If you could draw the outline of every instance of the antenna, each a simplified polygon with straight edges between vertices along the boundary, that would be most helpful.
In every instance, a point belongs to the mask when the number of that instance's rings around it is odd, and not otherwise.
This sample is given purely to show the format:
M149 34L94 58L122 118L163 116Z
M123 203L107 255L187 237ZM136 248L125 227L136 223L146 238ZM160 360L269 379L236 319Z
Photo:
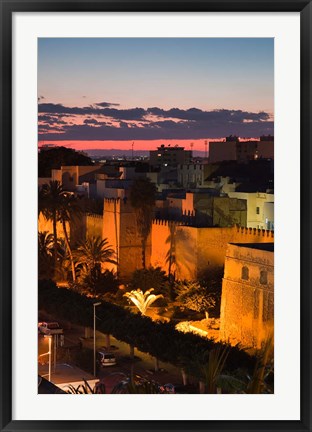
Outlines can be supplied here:
M208 143L206 139L204 143L205 147L205 158L208 158Z

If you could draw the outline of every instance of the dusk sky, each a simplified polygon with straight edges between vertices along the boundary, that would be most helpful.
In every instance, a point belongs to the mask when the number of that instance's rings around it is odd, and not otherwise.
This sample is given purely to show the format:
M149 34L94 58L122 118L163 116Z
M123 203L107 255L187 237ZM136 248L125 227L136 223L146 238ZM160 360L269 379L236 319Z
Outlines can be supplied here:
M230 38L219 39L211 38L103 38L99 39L57 38L46 38L38 40L38 86L39 142L67 145L78 149L105 148L130 149L130 142L135 141L135 149L151 149L162 143L194 143L194 149L203 150L205 140L223 137L230 134L236 134L242 137L257 137L263 134L273 134L274 86L274 40L259 38L238 39Z

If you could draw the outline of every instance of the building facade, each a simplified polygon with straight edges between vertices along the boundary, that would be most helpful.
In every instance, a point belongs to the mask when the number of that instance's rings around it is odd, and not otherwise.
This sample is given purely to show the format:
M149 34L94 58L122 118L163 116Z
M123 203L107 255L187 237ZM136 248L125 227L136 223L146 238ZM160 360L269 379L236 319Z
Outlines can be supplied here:
M185 150L184 147L179 147L178 145L174 146L168 146L162 145L154 151L150 151L150 160L149 162L151 166L177 166L183 164L190 164L192 160L192 151Z
M225 261L224 276L222 286L220 327L220 338L231 343L232 345L241 344L242 347L258 349L273 335L274 321L274 243L262 243L260 244L229 244L226 252Z
M241 162L245 162L252 160L264 158L265 159L274 159L274 136L263 136L258 140L241 140L235 136L231 136L222 141L209 142L209 163L215 163L223 161L229 161L231 160Z
M247 227L263 229L274 230L274 194L270 193L254 192L228 192L229 197L234 198L242 199L247 201Z

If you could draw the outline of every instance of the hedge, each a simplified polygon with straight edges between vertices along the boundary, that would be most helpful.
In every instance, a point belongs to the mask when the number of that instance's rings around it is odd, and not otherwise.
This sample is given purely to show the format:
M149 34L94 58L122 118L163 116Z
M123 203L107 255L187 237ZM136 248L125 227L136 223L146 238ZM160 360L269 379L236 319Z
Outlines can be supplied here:
M97 329L106 334L110 334L119 340L137 347L140 351L148 353L162 361L189 369L189 365L201 361L211 349L226 345L210 339L206 339L191 333L182 333L176 330L172 323L156 322L147 317L132 313L122 307L102 301L101 305L97 307ZM93 304L96 300L65 288L57 288L53 281L39 281L39 308L59 318L63 318L74 324L91 327L93 326ZM255 365L256 359L237 347L230 347L226 365L228 372L241 368L245 368L251 372Z

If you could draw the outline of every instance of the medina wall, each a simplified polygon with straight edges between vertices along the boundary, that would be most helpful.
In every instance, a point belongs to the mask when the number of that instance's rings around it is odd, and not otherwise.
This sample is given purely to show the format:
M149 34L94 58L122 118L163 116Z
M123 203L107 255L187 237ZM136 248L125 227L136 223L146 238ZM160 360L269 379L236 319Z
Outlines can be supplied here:
M97 237L98 237L102 238L103 230L103 215L93 214L87 214L85 217L86 234L86 238Z
M115 199L104 199L104 205L103 228L102 234L103 238L107 238L109 243L116 252L118 266L110 264L106 264L106 268L117 272L120 277L126 280L130 278L135 270L142 268L142 252L141 241L137 225L135 211L126 199ZM147 240L145 258L146 256L146 267L149 267L151 262L151 235Z
M267 251L260 251L256 249L243 247L243 245L229 245L226 253L224 277L222 287L221 316L220 336L222 340L229 342L233 345L240 344L245 348L250 348L259 349L268 338L273 335L274 321L274 253ZM242 278L242 268L248 269L248 277ZM265 272L266 278L261 280L260 272Z
M45 215L44 217L41 211L38 218L38 232L48 232L49 234L53 234L53 225L52 220L45 219ZM56 229L57 227L57 238L65 239L64 238L64 233L62 225L60 222L57 222ZM69 223L67 222L66 221L66 226L67 232L69 236L71 235Z
M207 228L199 228L183 225L173 222L158 220L153 220L151 236L152 242L151 265L155 267L160 266L168 275L170 259L173 267L172 274L174 271L177 279L196 279L206 276L215 271L223 268L228 243L259 243L274 242L274 233L269 231L247 228L236 227L224 228L211 227Z
M196 274L197 258L197 238L198 232L196 228L182 225L175 222L159 220L155 220L152 225L152 230L151 234L152 244L151 265L154 267L159 267L168 274L171 265L171 274L175 274L176 278L181 279L194 279L194 274Z

